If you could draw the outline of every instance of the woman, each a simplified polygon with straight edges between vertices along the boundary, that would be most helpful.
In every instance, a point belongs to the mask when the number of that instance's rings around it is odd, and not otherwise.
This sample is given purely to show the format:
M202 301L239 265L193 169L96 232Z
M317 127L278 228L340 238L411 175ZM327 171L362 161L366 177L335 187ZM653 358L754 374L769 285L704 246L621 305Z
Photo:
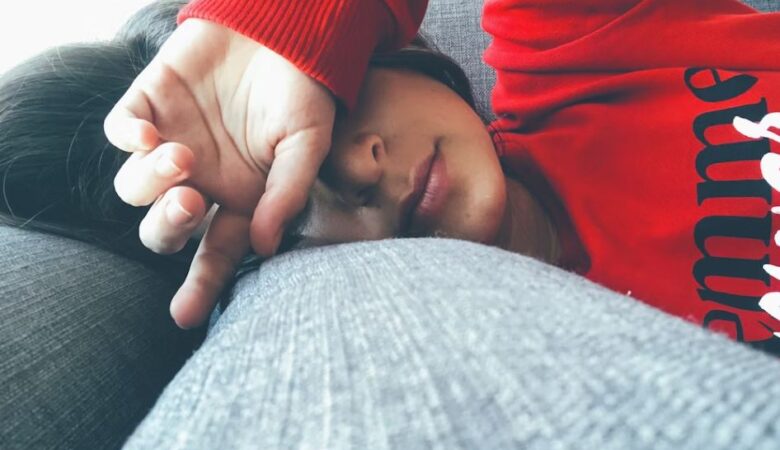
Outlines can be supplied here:
M470 430L476 432L481 429L486 432L490 428L481 428L475 425L475 423L482 423L485 421L481 417L483 416L487 418L491 417L494 418L498 418L500 415L500 409L491 408L487 408L488 403L485 401L481 402L477 401L478 402L469 402L461 405L461 408L469 408L468 404L469 405L479 406L482 405L481 407L482 414L478 415L470 416L467 414L456 414L452 417L460 417L465 419L469 417L472 417L470 424L463 423L462 426L456 426L452 427L452 434L447 434L454 438L458 437L462 440L465 436L457 433L457 430L464 430L462 431ZM192 422L182 428L177 428L171 426L167 428L163 434L159 428L156 433L153 428L151 429L148 427L144 429L148 431L144 436L157 436L161 438L166 437L164 436L172 437L178 440L177 442L205 442L201 440L200 441L195 437L198 433L196 432L208 432L208 427L202 428L194 428L191 426L196 424ZM466 441L459 441L462 442L480 442L484 444L487 443L491 443L494 445L501 445L501 443L508 445L513 441L508 440L512 435L511 431L512 427L498 427L493 429L495 432L477 436L477 434L469 436ZM518 389L511 389L512 383L509 383L511 379L504 379L508 384L504 383L504 387L507 389L502 389L500 382L497 386L494 382L482 384L482 386L492 386L498 388L496 392L500 393L503 392L510 397L519 393ZM489 304L482 304L481 308L486 314L491 315L492 313L501 311L503 307L508 306L512 303L510 302L502 302L493 305ZM522 326L518 327L514 326L506 327L499 327L493 328L493 331L498 330L504 330L504 332L498 333L490 332L494 335L508 336L512 333L504 333L510 330L529 330L533 329L533 322L524 327ZM432 400L438 397L440 404L443 400L447 405L454 405L453 400L458 397L457 395L451 398L445 397L441 395L430 397L430 389L426 389L423 391L418 392L418 394L424 394L425 398L430 398ZM359 329L365 330L363 332L371 334L374 328L380 328L375 325L387 323L388 325L397 323L397 318L393 319L391 314L386 321L378 320L373 327L368 327L364 326ZM418 417L426 417L435 422L425 422L428 423L440 423L434 420L436 416L435 414L431 415L426 414L425 416L422 415L423 410L426 410L423 404L418 408L414 408L411 410L415 412L420 415ZM432 374L441 374L450 373L445 371L440 373L439 369L441 368L439 364L431 364L427 365L428 371L427 373ZM450 306L449 308L444 305L440 305L440 308L434 308L435 311L447 311L451 306L453 312L459 311L462 315L463 311L460 310L457 301ZM290 427L286 427L282 429L281 428L279 436L283 438L286 436L290 436L295 433L296 428ZM415 323L424 317L423 310L419 310L419 314L412 315L417 319L409 321L407 325L416 329ZM550 442L551 440L555 440L555 436L550 434L548 428L547 432L543 432L540 436L541 442ZM405 436L410 439L416 434L408 434L399 433L397 434L393 434L395 442L406 442L400 437ZM469 322L474 326L480 326L484 325L490 328L491 321L471 320L467 322ZM498 376L499 373L501 373L498 366L490 366L491 370L481 372L494 374L493 376ZM304 379L301 379L296 382L294 380L288 386L308 386ZM458 348L458 346L453 347L449 347L453 355L457 355L461 353L462 348ZM211 368L215 370L219 369L221 374L226 374L220 370L228 366L221 364L214 364ZM522 314L509 314L502 317L512 318L512 321L516 320L522 317ZM403 358L398 361L416 361L414 351L413 353L408 354L409 358ZM329 368L322 373L329 373L332 377L337 366L328 365ZM370 313L373 312L372 317L376 319L376 313L384 309L376 309L372 307L365 311ZM490 354L490 350L486 351L483 350L474 354L480 354L482 355L481 359L483 362L487 361L483 358ZM387 348L388 352L388 356L392 356L397 351L395 346L390 346ZM401 376L406 373L406 370L398 370L395 374L395 378L406 378ZM479 317L477 314L480 309L473 309L469 315L463 317ZM372 358L366 358L368 359L377 358L382 353L380 349L382 347L376 347L377 352L373 354ZM387 378L385 386L389 387L394 385L392 378ZM352 269L358 269L355 265L345 261L345 266ZM631 319L632 315L624 315L623 318L627 323L631 323ZM420 377L411 377L407 380L413 384L409 386L414 385L414 380L420 380ZM332 397L329 404L333 404L334 400L338 403L340 398L339 396L334 396L336 397ZM451 371L452 367L456 367L456 360L452 360L448 365ZM611 317L608 309L602 311L605 318ZM512 356L509 358L516 362L517 352L512 352ZM430 411L435 411L437 402L433 402L429 404L433 409ZM427 354L424 360L431 361L435 361L435 359L429 359L433 355ZM421 323L428 323L429 325L433 325L438 322L434 321L424 321ZM236 425L236 421L241 417L235 416L231 422L234 425ZM309 360L310 364L314 364L318 360L314 357ZM598 360L598 356L602 352L598 352L591 355ZM716 382L715 386L710 386L711 389L717 389L717 386L723 386ZM585 339L587 342L587 335L578 335L580 339ZM725 383L722 385L727 385L733 387L726 379L722 379ZM304 349L308 347L299 345L293 348L300 349ZM269 371L275 370L271 367L268 367L269 372L263 371L260 372L267 373L274 373ZM263 314L256 314L249 317L263 317ZM698 438L705 439L706 437L704 432L703 434L699 435ZM263 345L259 346L252 346L257 348L259 350L266 347ZM667 329L675 331L676 327L672 325ZM258 330L263 329L263 327L251 327L251 329ZM230 433L235 437L239 437L241 433ZM570 305L573 307L569 309L572 311L576 310L576 305ZM456 265L457 260L453 258L451 264ZM411 345L420 341L415 339L411 341ZM243 358L234 359L236 362L245 360ZM210 407L204 403L204 406L208 406L210 408L214 408L214 404L212 402ZM399 289L403 289L404 283L399 284ZM432 387L436 386L435 382L434 384L425 384L428 386ZM657 333L654 333L655 337L650 340L658 339ZM417 348L413 345L409 346L407 350L411 350L413 347ZM216 347L212 346L212 350L219 350L218 346ZM425 326L420 327L420 331L425 331ZM311 342L319 342L320 340L316 339L312 339ZM463 398L463 391L461 387L460 393L461 391L460 397ZM223 347L222 352L227 354L230 352L223 351L227 349ZM298 311L298 309L294 308L290 310L291 312ZM436 334L446 337L447 333L442 334L438 333ZM674 408L671 409L667 408L667 414L669 414L669 411L674 410ZM632 427L631 422L632 421L628 421L629 427L630 429ZM322 428L325 430L331 429L331 428L327 426ZM365 315L357 315L352 318L362 317ZM167 431L179 430L172 434ZM332 312L336 313L339 309L332 309ZM377 372L364 372L367 373L374 373L374 376L376 376ZM390 302L386 305L393 305L395 302ZM503 398L501 394L494 398ZM535 316L536 321L537 319L542 316L536 315ZM222 433L224 433L227 428L222 428ZM431 336L427 337L429 343L430 342ZM195 383L196 384L189 384L192 386L196 386L199 384ZM701 346L698 348L704 349L706 346ZM276 436L273 434L267 434L267 436ZM348 308L343 311L349 312L350 310ZM244 393L248 394L255 391L250 391ZM330 436L338 436L335 434L331 433ZM386 310L389 311L393 310L393 307ZM453 318L454 316L460 316L460 314L454 314ZM184 425L183 421L177 423ZM527 440L526 440L520 442L532 442ZM493 309L493 306L498 307L498 309ZM181 378L186 381L186 376ZM293 331L298 328L297 327L293 327ZM521 342L520 340L516 340L513 342ZM344 353L349 357L350 353ZM481 391L483 394L487 392L483 390ZM353 339L358 336L360 335L354 335ZM506 348L506 346L502 345L501 348ZM293 375L298 372L294 371L292 373ZM221 375L215 378L222 378ZM617 321L614 326L618 326ZM570 329L574 329L573 324ZM462 353L464 357L467 353ZM317 367L316 364L313 366L308 367ZM179 410L180 414L184 410ZM485 412L490 412L490 414L485 414ZM223 436L223 438L227 438L229 436ZM640 441L634 441L634 443L638 443ZM493 421L494 426L497 422ZM468 323L462 324L468 326ZM727 352L721 354L724 355L729 352ZM518 373L513 371L509 371L513 373ZM469 334L467 333L464 335L469 336ZM423 306L426 302L422 302ZM486 336L488 334L481 333ZM291 349L294 347L286 347ZM238 428L234 431L242 429ZM332 362L332 359L327 360ZM223 444L226 441L222 440ZM643 313L639 313L638 316L642 314ZM485 329L481 331L488 331ZM473 440L477 438L480 440ZM581 303L580 308L583 306ZM557 317L560 319L562 316ZM227 333L230 334L236 334L234 333ZM547 422L550 423L556 423L554 422ZM286 329L290 327L284 327ZM548 381L551 381L548 377ZM230 400L227 397L226 400ZM488 422L492 422L489 419ZM340 421L336 423L342 423ZM246 443L248 441L242 441ZM251 427L246 429L249 430ZM454 393L458 391L453 391ZM549 308L549 305L546 306ZM501 315L496 316L500 317ZM216 353L219 354L219 351ZM358 344L361 342L357 342ZM288 351L288 355L290 354ZM500 358L497 360L501 360ZM303 375L303 371L301 374ZM476 375L476 371L474 374ZM547 385L549 386L549 382ZM538 412L542 410L536 411ZM230 416L229 414L226 416ZM194 441L191 439L195 439ZM613 443L616 441L612 441Z
M769 243L773 234L770 215L771 189L760 179L758 160L771 149L769 140L750 141L730 126L737 115L757 122L771 112L777 88L777 14L760 14L734 0L720 0L703 6L682 2L616 0L566 6L517 0L497 0L486 3L483 24L495 39L484 58L499 72L493 103L498 119L493 125L493 143L466 108L458 108L434 88L399 75L368 75L362 100L336 127L332 149L322 168L313 221L304 227L313 242L338 242L403 235L441 235L487 243L542 259L576 271L597 282L739 340L774 348L780 322L759 305L762 296L777 289L763 266L780 257ZM353 32L366 38L346 40L340 30L328 36L361 56L368 42L401 40L424 2L388 2L388 11L346 9L331 29L344 30L359 17L361 26ZM249 12L204 1L191 4L180 17L207 17L258 39L295 61L303 56L291 40L270 32L263 5ZM351 108L356 89L349 81L363 72L358 63L353 71L339 64L338 53L327 53L313 63L311 71ZM172 302L173 317L203 317L208 303L195 286L219 282L193 281L204 273L196 259L192 278ZM386 20L396 18L398 34L387 38ZM293 20L299 10L292 7L279 21ZM156 195L179 179L169 179ZM193 150L205 162L209 153ZM409 157L384 157L408 151ZM195 223L203 215L194 209ZM494 151L501 155L502 172Z

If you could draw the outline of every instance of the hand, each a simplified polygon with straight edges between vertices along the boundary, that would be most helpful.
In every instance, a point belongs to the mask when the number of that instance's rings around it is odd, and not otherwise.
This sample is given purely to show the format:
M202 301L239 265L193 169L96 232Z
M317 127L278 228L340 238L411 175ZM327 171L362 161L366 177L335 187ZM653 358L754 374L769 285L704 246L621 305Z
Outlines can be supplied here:
M250 245L260 256L270 256L277 250L285 225L304 207L309 191L331 144L336 105L331 92L278 54L226 27L202 20L188 19L175 31L107 116L104 128L110 143L132 154L115 177L115 189L122 200L137 207L154 203L141 224L140 235L145 246L161 254L180 251L214 202L219 207L202 240L187 276L171 303L171 314L180 327L193 327L204 321Z

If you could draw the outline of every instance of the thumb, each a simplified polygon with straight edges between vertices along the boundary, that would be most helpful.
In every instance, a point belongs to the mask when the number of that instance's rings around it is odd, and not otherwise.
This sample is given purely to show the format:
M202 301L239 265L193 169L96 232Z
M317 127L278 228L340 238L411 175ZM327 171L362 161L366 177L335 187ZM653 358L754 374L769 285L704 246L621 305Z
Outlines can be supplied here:
M267 257L274 255L281 241L285 228L306 205L310 189L329 150L332 130L319 128L301 131L280 141L275 150L276 156L272 163L267 180L265 192L260 199L253 215L250 232L252 247L257 254Z
M219 207L198 248L185 281L175 295L170 306L170 312L176 323L183 328L191 328L202 324L208 317L224 288L228 285L248 248L247 236L248 218L240 214L230 213Z

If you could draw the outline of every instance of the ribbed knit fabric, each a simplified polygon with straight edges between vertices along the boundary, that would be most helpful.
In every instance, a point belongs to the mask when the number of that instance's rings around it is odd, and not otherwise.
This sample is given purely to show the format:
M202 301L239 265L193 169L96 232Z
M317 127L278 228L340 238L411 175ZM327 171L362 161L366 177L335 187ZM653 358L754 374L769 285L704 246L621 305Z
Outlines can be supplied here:
M190 18L199 18L221 24L257 41L289 60L303 71L326 86L350 109L354 106L371 54L376 50L392 50L406 45L415 35L422 20L427 4L426 0L327 0L310 1L282 0L194 0L179 13L178 23Z

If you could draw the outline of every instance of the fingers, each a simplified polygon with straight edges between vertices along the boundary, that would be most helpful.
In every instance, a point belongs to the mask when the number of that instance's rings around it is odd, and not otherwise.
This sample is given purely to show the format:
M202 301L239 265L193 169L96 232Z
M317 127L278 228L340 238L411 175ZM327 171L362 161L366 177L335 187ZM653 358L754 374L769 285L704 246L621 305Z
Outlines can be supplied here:
M177 74L156 57L135 79L128 89L111 110L104 121L104 132L109 141L119 149L130 152L143 152L150 151L157 147L163 140L159 131L160 123L181 120L175 113L179 110L191 112L189 105L183 107L183 102L189 99L190 94L183 85Z
M173 298L170 308L171 315L180 328L190 328L203 324L216 303L221 292L231 279L242 258L249 251L249 240L248 236L250 220L248 217L226 212L221 207L215 215L197 251L185 281Z
M158 132L155 126L151 123L147 121L131 117L129 111L123 111L115 113L112 111L115 117L108 116L104 123L104 131L110 143L122 150L130 152L141 151L148 151L156 147L159 141Z
M119 197L125 202L134 206L143 206L151 204L165 192L172 187L186 179L191 174L195 164L194 154L186 147L177 143L170 142L161 145L152 152L137 152L132 154L119 170L114 180L114 187Z
M254 212L251 227L251 240L253 251L262 256L270 256L275 253L281 241L285 226L304 208L311 188L330 146L330 136L320 134L320 140L317 135L301 136L296 139L289 138L279 144L276 149L276 155L267 179L266 189Z
M109 113L104 121L104 131L110 143L122 150L130 152L143 151L149 151L155 148L159 143L159 134L157 128L153 125L154 117L152 105L149 98L141 87L145 80L156 76L154 64L150 64L138 77Z
M168 190L149 210L139 226L139 235L144 246L159 254L168 254L180 251L185 245L203 220L210 206L204 197L197 191L190 187L180 186Z

